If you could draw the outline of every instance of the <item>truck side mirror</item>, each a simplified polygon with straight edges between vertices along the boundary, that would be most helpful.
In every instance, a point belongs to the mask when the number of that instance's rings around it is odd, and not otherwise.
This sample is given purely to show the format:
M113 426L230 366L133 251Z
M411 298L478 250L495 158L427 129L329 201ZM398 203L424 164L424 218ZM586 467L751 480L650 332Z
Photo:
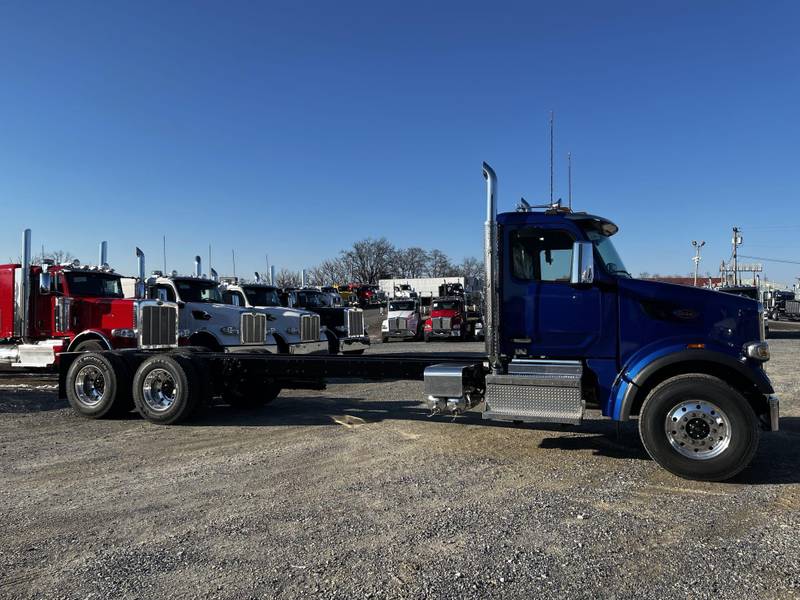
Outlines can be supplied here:
M579 284L591 284L594 279L594 266L593 243L584 241L576 241L573 245L573 255L571 277L571 283L576 285Z
M39 276L39 293L45 295L50 293L51 289L52 281L52 277L50 273L42 271Z

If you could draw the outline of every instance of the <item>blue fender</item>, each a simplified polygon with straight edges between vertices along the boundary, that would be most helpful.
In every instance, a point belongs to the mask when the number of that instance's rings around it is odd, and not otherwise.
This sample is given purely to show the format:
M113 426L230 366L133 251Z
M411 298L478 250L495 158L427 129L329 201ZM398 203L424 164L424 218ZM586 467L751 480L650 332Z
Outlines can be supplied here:
M762 394L772 394L774 391L768 377L758 363L742 360L740 356L732 355L731 349L719 344L705 344L705 348L689 348L690 341L679 341L675 339L669 339L657 344L649 345L633 355L626 365L620 372L612 387L607 403L602 412L614 420L625 421L629 419L636 393L649 377L662 368L677 363L690 363L694 362L719 365L736 372L744 377Z

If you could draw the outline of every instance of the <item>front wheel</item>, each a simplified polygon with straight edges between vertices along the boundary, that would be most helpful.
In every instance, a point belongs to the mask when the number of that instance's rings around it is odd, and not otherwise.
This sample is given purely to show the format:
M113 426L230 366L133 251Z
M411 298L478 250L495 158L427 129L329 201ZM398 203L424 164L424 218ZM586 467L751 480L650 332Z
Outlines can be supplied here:
M716 377L698 374L674 376L660 384L650 392L641 409L639 420L639 429L642 442L649 455L663 468L683 478L710 481L723 481L733 477L747 467L758 447L759 433L757 418L747 401L741 394Z

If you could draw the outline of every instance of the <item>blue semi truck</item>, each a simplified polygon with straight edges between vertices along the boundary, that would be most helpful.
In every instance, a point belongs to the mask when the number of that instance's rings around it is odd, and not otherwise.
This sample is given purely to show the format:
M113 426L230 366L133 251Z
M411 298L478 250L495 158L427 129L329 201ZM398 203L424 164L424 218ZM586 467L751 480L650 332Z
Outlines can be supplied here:
M756 452L760 431L779 429L779 402L764 368L770 352L764 337L762 307L754 300L702 289L638 280L628 274L611 240L619 228L607 219L554 205L537 212L524 204L515 211L496 215L497 179L489 164L482 165L487 185L485 325L486 353L474 357L461 354L405 354L374 356L289 356L247 352L225 353L189 348L165 351L112 351L61 355L59 390L77 412L88 417L108 411L97 411L97 403L123 403L154 423L170 424L185 420L222 391L238 387L254 406L267 403L285 388L324 388L327 378L344 377L379 380L423 379L425 400L435 414L456 414L469 410L480 411L484 419L515 422L580 424L587 409L597 408L605 417L622 422L637 416L641 441L649 454L660 466L684 478L725 481L746 468Z

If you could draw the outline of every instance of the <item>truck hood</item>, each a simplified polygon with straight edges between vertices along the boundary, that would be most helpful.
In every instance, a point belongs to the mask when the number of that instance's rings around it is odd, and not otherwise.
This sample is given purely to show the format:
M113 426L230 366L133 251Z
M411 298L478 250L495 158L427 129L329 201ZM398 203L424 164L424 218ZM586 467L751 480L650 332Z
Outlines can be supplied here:
M745 343L760 340L759 304L755 300L706 289L666 283L633 279L619 279L618 284L619 306L620 355L623 365L635 353L646 346L665 345L672 339L677 343L690 342L704 343L708 341L719 350L738 355Z
M233 305L197 302L187 302L180 311L187 312L195 318L189 320L197 325L199 329L217 329L224 326L232 326L239 327L242 313L252 313L257 312L264 313L264 310L256 308L246 308ZM212 318L207 320L195 317L195 313L201 313L203 312L208 313Z
M458 316L460 316L460 312L458 310L442 309L438 309L436 310L432 310L430 316L432 318L441 317L452 318Z
M93 329L107 331L114 329L123 329L134 328L134 301L130 299L116 298L101 298L81 297L72 299L72 307L71 311L74 322L73 326L76 330L87 329Z

